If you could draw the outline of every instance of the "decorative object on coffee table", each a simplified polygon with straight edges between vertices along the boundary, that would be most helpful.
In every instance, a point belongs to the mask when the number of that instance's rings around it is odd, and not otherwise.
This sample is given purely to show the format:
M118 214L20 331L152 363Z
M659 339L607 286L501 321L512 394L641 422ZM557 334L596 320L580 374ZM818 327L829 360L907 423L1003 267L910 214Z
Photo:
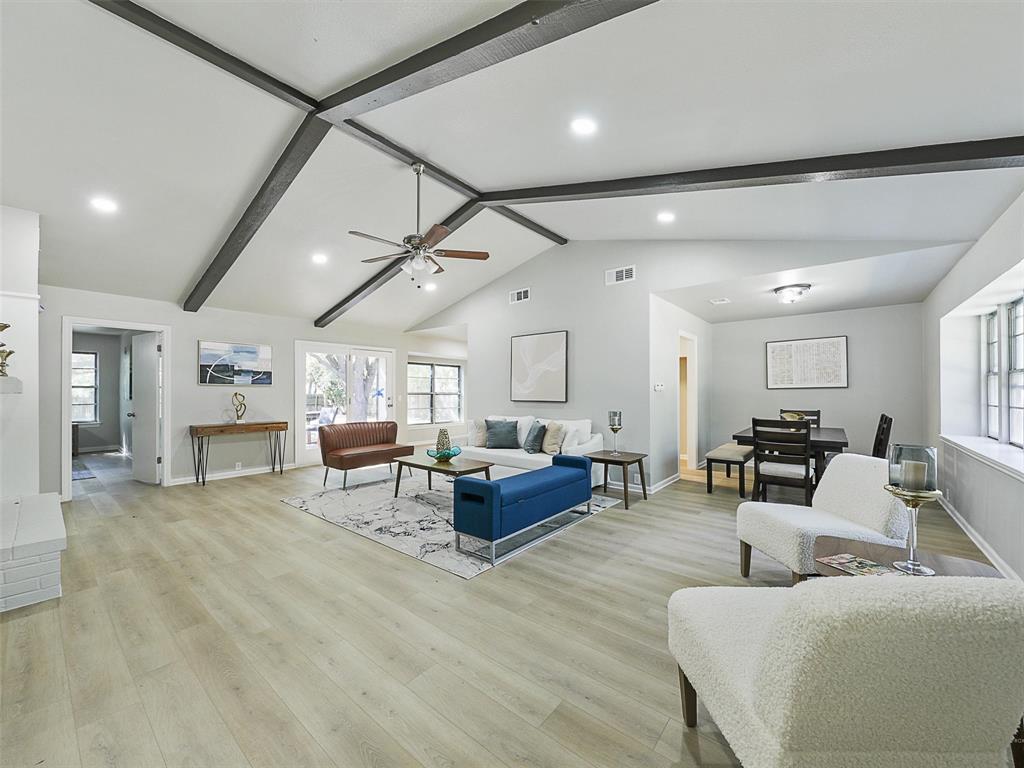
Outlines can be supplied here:
M245 396L238 392L232 393L231 401L236 413L235 423L239 424L244 423L244 415L247 409L245 402Z
M643 461L648 455L643 453L621 452L615 453L611 451L602 450L597 452L583 454L593 462L604 465L604 475L603 490L607 493L608 473L609 464L621 467L622 475L624 508L629 509L629 494L628 469L631 464L638 464L641 487L644 499L648 499L645 473Z
M426 454L440 463L447 463L453 458L461 453L461 448L456 445L452 445L449 434L447 429L441 428L438 433L435 450L426 450Z
M609 428L613 434L613 448L610 455L617 456L621 455L617 448L617 434L622 428L622 412L620 411L614 410L609 412L608 416L609 420Z
M917 558L918 522L918 510L921 505L941 498L942 494L936 487L936 448L928 446L893 444L889 452L889 482L884 488L905 505L909 513L910 523L908 542L907 559L894 562L893 566L899 570L912 575L930 576L935 574L934 570L921 564Z

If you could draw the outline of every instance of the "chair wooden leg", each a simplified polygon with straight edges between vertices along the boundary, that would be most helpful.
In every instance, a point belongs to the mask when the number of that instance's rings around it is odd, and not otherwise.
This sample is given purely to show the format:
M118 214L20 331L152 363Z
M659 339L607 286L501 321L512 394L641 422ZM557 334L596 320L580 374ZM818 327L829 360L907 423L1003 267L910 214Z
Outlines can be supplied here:
M794 571L795 572L791 572L792 576L792 585L794 586L799 583L806 580L807 576L803 574L798 573Z
M697 723L697 699L696 692L680 667L678 671L683 716L684 722L687 727L696 727Z
M325 467L325 472L323 484L325 488L328 476L329 471L329 467Z
M741 498L745 498L745 464L740 463L739 468L739 494Z
M706 460L706 489L708 494L712 493L713 489L712 463L710 460Z
M1024 719L1022 719L1011 744L1011 753L1014 768L1024 768Z
M740 572L742 577L749 577L750 570L751 556L752 549L751 545L741 540L740 543Z
M725 465L726 469L726 476L727 478L731 478L731 469L732 465L730 463L726 463Z

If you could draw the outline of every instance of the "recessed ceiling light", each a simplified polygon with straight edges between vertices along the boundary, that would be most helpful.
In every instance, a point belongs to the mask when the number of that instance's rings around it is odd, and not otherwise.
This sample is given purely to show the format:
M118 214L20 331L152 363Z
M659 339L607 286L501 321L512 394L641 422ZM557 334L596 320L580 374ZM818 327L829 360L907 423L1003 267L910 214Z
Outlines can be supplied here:
M311 258L313 263L319 265L326 264L328 260L327 255L321 252L313 253Z
M435 291L437 287L436 283L431 282L424 284L424 290L430 292Z
M804 283L805 284L794 284L775 288L773 291L778 298L779 302L785 304L793 304L800 300L810 289L812 285Z
M90 204L93 209L102 213L115 213L118 209L118 204L113 200L109 198L101 196L97 196L90 199Z
M721 297L719 298L715 298L709 299L709 303L713 305L722 305L731 303L730 299L726 297Z
M676 214L671 211L662 211L657 213L656 218L659 223L666 224L674 222L676 218Z
M597 124L592 118L586 117L578 117L573 119L570 125L572 132L578 136L585 137L593 135L597 132Z

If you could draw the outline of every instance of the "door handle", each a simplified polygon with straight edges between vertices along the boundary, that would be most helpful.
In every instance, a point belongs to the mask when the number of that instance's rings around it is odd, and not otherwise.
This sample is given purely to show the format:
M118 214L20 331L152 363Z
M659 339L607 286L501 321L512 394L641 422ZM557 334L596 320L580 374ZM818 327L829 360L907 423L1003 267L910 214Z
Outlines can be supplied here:
M137 415L133 412L129 412L125 415L128 417L132 417L133 418Z

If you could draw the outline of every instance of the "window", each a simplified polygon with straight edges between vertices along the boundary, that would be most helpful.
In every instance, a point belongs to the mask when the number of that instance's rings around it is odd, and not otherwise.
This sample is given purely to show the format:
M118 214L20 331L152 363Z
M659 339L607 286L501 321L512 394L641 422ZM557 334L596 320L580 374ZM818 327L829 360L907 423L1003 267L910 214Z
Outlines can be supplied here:
M1000 436L999 403L999 361L998 326L997 313L993 312L985 317L983 321L985 350L985 379L986 433L988 437L998 440Z
M409 362L407 370L407 420L410 425L421 424L439 424L462 421L463 391L462 368L456 365L449 365Z
M98 406L98 357L96 352L72 352L72 422L77 423L94 423L99 421Z
M1008 385L1009 443L1024 448L1024 298L1020 298L1008 306L1008 344L1009 352Z

